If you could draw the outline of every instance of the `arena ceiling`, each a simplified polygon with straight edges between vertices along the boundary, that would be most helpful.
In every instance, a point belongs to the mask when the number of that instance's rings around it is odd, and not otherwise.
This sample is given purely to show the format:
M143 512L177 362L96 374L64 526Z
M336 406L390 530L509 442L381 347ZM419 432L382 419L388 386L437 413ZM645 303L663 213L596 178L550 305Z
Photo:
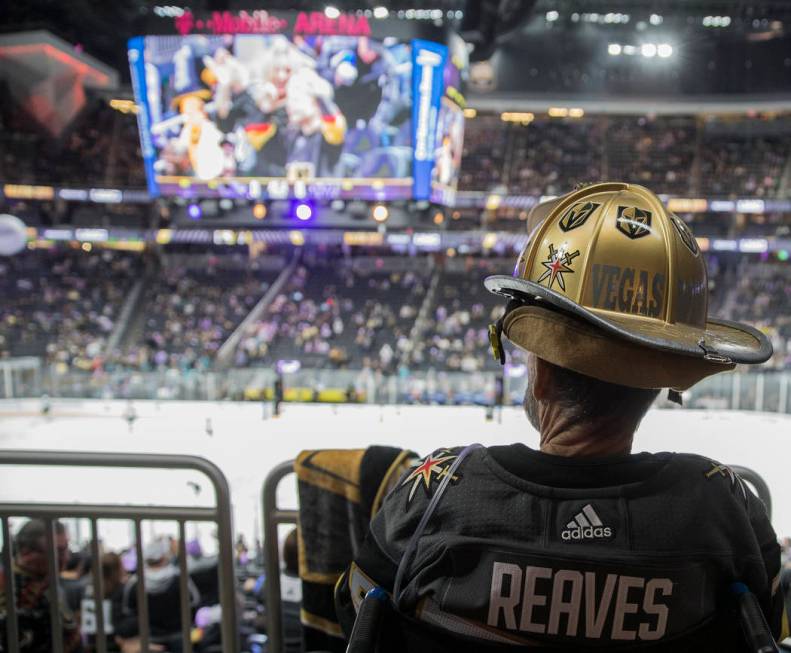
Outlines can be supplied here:
M429 8L464 13L464 17L453 25L476 47L471 57L475 60L485 59L502 43L519 36L521 28L543 16L557 14L562 25L573 29L569 17L578 12L606 14L610 13L631 14L634 18L632 26L639 21L639 16L662 15L671 22L710 15L726 15L732 18L731 32L738 33L751 29L756 21L778 21L785 32L791 30L791 3L786 0L743 1L725 0L446 0L422 2L415 0L271 0L264 3L252 3L248 0L199 0L179 4L196 12L264 8L275 10L319 10L330 4L347 11L384 6L394 11L416 8ZM92 0L74 0L55 2L48 0L29 0L23 3L0 3L0 31L7 33L42 29L47 30L117 70L128 81L125 43L132 36L145 33L147 22L158 7L167 4L141 0L115 0L111 2L96 2Z

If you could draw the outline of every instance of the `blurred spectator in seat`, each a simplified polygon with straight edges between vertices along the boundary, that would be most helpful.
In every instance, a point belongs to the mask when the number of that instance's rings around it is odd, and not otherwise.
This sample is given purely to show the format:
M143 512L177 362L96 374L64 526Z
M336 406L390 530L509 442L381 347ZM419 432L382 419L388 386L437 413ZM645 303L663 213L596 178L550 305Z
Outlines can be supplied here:
M236 557L238 564L244 566L249 563L249 550L243 533L240 533L237 538L235 546Z
M171 546L168 538L158 537L147 544L144 549L145 566L144 571L144 579L148 610L151 641L163 645L170 653L182 653L181 636L180 598L179 585L179 570L172 562ZM129 579L124 591L123 610L125 618L132 617L137 618L138 607L137 600L137 592L138 574ZM191 579L188 583L191 609L197 608L200 598L199 593Z
M783 568L791 568L791 537L785 537L780 540L781 552L781 564Z
M52 639L49 592L52 575L49 567L46 549L46 521L39 519L32 519L23 525L14 539L15 553L13 570L20 653L49 653L52 649ZM62 587L58 584L58 601L62 624L63 649L65 653L73 653L82 651L79 628L75 615L68 607ZM54 524L54 542L58 566L56 578L64 567L68 556L69 539L65 526L57 520ZM4 570L0 570L0 641L3 647L7 641L6 622L8 596L4 593L5 585Z
M200 606L211 606L219 603L218 556L205 556L199 541L194 539L187 542L185 546L187 554L187 564L190 578L197 588L200 595Z
M299 653L303 650L302 641L302 627L300 619L300 614L302 598L302 584L298 570L299 564L298 529L294 528L288 534L283 543L281 552L283 565L280 571L280 587L283 628L284 653ZM247 585L247 589L252 592L261 604L266 604L266 574L253 581L251 578ZM258 617L256 624L257 629L267 631L266 612Z
M127 648L132 646L137 632L137 623L134 617L124 617L123 610L124 587L129 578L118 553L108 552L101 555L101 567L103 596L102 600L105 638L107 650L114 653L124 650L124 645L128 640ZM91 652L96 649L97 618L92 579L88 579L85 588L81 612L81 630L87 651Z
M60 575L60 584L63 590L67 606L76 617L79 623L81 604L87 583L86 575L90 570L91 561L87 552L81 551L72 551L68 550L66 556L66 561L64 564L64 568Z
M302 628L300 620L300 613L302 597L302 586L299 576L298 529L294 528L289 533L284 541L282 554L283 560L283 567L280 579L283 616L284 653L299 653L302 649Z
M143 653L143 652L139 638L136 637L131 639L119 640L118 639L121 653ZM166 650L162 645L149 643L148 651L153 652L161 652Z

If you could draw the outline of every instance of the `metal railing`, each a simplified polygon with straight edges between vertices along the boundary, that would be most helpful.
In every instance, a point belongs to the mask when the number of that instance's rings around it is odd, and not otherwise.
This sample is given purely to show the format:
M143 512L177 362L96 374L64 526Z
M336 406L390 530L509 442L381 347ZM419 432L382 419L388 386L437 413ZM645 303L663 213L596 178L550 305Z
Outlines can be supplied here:
M91 558L96 626L96 652L103 653L107 651L103 604L103 588L99 544L98 519L129 519L134 523L137 576L138 623L141 652L149 652L150 633L145 585L143 542L141 520L169 520L178 522L179 547L178 551L182 646L184 653L192 653L190 633L192 621L190 610L185 532L185 523L189 521L215 522L219 548L218 570L221 613L221 633L224 653L239 653L230 493L226 478L217 466L203 458L183 455L131 454L18 450L0 452L0 466L40 466L194 470L207 476L215 489L215 506L209 507L42 503L20 503L0 502L0 524L4 543L2 564L5 580L7 645L9 653L19 653L19 633L15 598L12 541L9 517L21 516L42 519L46 526L45 546L50 578L47 594L49 605L53 653L63 653L63 626L58 594L58 583L52 577L58 567L55 540L56 519L73 517L90 519L91 529Z
M768 518L771 520L772 512L772 503L771 494L768 485L760 475L752 469L741 466L734 465L729 468L753 487L759 499L761 499L765 506Z
M299 510L281 509L277 506L277 489L281 480L294 472L292 459L278 465L271 470L265 479L262 490L262 500L266 581L265 587L267 612L267 634L270 653L281 653L283 649L283 620L280 585L280 555L278 533L278 524L298 524Z
M262 501L266 579L267 630L269 649L270 653L283 653L283 620L279 572L280 552L278 533L278 524L299 524L299 510L281 509L277 504L277 489L282 479L293 473L294 460L289 460L278 465L271 470L265 479L262 489ZM764 504L769 518L772 514L772 501L769 487L762 477L752 469L741 466L733 465L729 468L750 484Z
M32 356L26 356L10 359L0 360L0 398L9 399L19 397L39 396L42 391L42 360Z

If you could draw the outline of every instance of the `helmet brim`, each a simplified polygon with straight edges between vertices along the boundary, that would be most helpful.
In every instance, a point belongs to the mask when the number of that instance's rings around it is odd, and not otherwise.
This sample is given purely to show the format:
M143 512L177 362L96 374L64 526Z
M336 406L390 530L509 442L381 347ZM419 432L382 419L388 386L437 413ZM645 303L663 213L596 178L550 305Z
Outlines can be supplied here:
M600 309L589 309L546 287L531 281L506 275L494 275L486 278L484 284L490 292L510 298L522 300L529 304L544 305L583 320L614 336L636 344L670 353L718 362L725 364L734 363L756 364L765 362L772 356L772 347L767 337L752 326L709 317L704 329L681 323L671 324L662 324L653 319L638 315L628 315Z

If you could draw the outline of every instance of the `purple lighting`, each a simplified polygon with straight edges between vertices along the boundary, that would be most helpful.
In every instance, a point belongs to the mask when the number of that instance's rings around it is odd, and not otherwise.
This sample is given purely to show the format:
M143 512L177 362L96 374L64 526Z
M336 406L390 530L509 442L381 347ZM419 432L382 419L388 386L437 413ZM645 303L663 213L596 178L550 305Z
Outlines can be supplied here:
M307 221L311 219L313 215L313 210L309 204L303 203L298 203L295 209L295 214L298 219L303 221Z
M190 204L188 208L188 214L191 219L196 220L200 219L202 212L201 208L199 204Z

